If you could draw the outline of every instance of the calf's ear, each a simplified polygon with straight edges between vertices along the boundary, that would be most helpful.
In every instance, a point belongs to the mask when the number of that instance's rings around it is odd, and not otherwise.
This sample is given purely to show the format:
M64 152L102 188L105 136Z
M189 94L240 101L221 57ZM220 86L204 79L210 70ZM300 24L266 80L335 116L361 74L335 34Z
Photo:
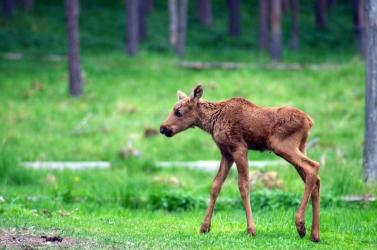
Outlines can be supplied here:
M183 92L179 90L177 92L178 101L182 101L183 99L187 97L187 95Z
M193 100L197 101L198 100L202 97L203 93L203 89L202 84L201 86L200 84L196 86L192 91L190 95L190 99Z

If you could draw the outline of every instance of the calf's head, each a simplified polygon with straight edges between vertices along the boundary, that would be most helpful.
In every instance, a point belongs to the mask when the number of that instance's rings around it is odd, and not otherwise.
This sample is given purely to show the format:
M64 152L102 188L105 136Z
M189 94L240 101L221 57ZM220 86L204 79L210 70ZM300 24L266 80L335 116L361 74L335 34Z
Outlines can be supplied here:
M190 96L188 96L181 91L178 90L177 94L178 96L178 101L171 112L167 118L160 127L160 133L168 137L171 137L176 134L189 128L194 126L198 119L198 104L201 97L203 93L203 89L201 85L197 85L191 92Z

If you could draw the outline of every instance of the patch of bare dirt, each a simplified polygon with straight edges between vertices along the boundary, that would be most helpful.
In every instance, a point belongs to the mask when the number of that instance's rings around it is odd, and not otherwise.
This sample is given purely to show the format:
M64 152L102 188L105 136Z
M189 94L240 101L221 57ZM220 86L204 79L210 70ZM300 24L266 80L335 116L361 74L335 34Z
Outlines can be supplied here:
M78 239L67 237L60 236L58 232L35 232L29 229L20 229L13 228L9 229L0 229L0 248L13 249L26 249L61 248L90 249L94 247L93 242L87 241L83 239Z

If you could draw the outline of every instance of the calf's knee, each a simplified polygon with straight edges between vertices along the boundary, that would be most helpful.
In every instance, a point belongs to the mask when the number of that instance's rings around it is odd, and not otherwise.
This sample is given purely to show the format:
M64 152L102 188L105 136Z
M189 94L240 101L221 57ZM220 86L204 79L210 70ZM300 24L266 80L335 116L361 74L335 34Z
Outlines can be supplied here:
M240 194L243 200L244 199L249 195L249 187L248 183L241 183L240 182L239 187Z
M317 198L319 197L320 193L320 180L319 176L317 176L317 180L316 181L315 186L312 192L312 197Z

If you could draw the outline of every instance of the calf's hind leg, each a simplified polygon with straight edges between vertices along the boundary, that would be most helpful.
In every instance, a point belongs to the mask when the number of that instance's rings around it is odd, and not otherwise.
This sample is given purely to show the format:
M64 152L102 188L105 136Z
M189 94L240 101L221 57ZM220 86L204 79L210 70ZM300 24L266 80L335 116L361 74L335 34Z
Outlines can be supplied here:
M303 179L305 184L305 188L303 197L300 205L295 217L295 221L296 227L300 237L304 237L306 233L305 224L305 213L308 201L317 185L315 184L319 183L318 173L319 169L319 164L311 160L306 156L299 150L299 140L297 140L297 135L283 140L272 140L272 147L274 152L278 155L282 157L292 164L297 170ZM316 189L314 196L314 201L312 196L312 202L314 202L313 211L316 214L313 217L314 222L312 232L312 240L317 242L319 239L319 187L318 189L318 193ZM313 235L313 231L316 235Z
M320 180L319 176L317 176L317 180L314 188L311 195L312 207L313 207L312 212L312 225L311 236L311 240L315 242L319 242L320 240L319 234L320 216ZM299 174L304 182L305 183L306 176L305 172L300 170L296 168Z
M312 225L311 236L311 240L315 242L319 242L320 240L319 232L320 220L320 178L317 174L317 180L314 188L311 195L312 207ZM307 133L302 139L300 144L299 149L302 153L302 154L306 155L306 148L305 146L307 138ZM306 177L304 172L302 171L298 171L300 175L304 182Z
M313 212L312 224L311 239L313 242L319 242L320 240L320 235L319 237L320 231L319 233L320 219L320 179L318 175L317 178L316 184L313 190L311 198L312 202Z

